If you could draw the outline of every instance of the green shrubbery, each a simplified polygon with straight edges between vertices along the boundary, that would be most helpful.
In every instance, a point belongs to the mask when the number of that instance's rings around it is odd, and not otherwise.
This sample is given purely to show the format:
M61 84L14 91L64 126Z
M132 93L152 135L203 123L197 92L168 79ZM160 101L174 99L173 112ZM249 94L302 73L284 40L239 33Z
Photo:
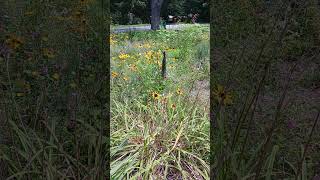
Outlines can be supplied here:
M127 34L113 34L112 39L111 51L112 87L111 97L112 101L111 108L112 117L111 126L111 151L112 155L111 170L112 179L133 178L141 178L145 179L156 178L171 178L176 179L182 177L190 177L204 179L209 179L209 120L208 111L189 94L193 89L192 84L204 76L208 82L208 71L196 70L196 65L201 59L204 63L203 67L208 66L209 36L208 27L195 27L179 31L136 32ZM161 70L163 51L167 53L167 79L162 79ZM200 45L203 48L192 48Z
M1 179L8 176L12 179L67 179L71 178L78 179L86 178L93 179L101 179L107 172L105 164L108 140L100 132L108 127L107 123L101 124L104 120L103 113L108 91L106 84L108 79L107 62L101 55L107 51L106 39L108 30L104 17L108 11L98 1L88 0L74 2L68 1L17 1L1 2L2 6L0 23L2 28L0 34L1 58L0 71L1 127L0 164L3 175ZM3 144L2 139L6 140Z

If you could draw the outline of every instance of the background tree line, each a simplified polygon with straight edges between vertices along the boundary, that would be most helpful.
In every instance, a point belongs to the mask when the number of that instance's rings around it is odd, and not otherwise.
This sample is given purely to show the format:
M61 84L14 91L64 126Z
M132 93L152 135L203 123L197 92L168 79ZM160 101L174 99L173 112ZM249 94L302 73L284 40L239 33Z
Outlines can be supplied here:
M133 24L150 23L151 9L151 0L112 0L110 5L112 24ZM177 16L186 16L191 13L194 14L199 13L198 22L209 22L210 15L209 12L209 0L163 0L161 8L161 17L167 19L168 15Z

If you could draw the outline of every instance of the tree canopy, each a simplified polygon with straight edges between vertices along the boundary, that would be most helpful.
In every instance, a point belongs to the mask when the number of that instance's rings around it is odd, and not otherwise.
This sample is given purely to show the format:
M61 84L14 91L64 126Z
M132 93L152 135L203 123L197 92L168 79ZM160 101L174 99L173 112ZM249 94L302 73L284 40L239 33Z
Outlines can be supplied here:
M150 0L112 0L110 7L112 23L115 24L131 24L150 23L151 5ZM209 22L210 15L209 10L209 0L164 0L161 11L161 17L167 18L168 15L177 16L186 16L191 13L195 14L196 13L200 14L198 20L201 22Z

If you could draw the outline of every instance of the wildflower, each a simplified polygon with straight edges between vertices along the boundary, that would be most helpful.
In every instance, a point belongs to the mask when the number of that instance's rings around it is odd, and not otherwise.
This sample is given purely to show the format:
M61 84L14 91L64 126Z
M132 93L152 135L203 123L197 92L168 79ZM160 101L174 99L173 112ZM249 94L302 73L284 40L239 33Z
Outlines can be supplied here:
M219 103L223 103L225 105L231 104L232 102L232 96L228 93L226 92L224 87L220 85L218 85L216 90L214 90L214 91L213 95L214 94L216 99L217 99Z
M43 51L44 56L48 58L54 58L55 57L54 53L52 49L44 48Z
M114 72L112 72L112 77L114 78L118 76L118 73Z
M16 49L22 45L23 44L23 40L20 38L16 36L12 35L10 35L6 41L6 44L12 49Z
M58 73L54 73L52 76L53 79L58 80L60 79L60 75Z
M133 71L137 71L137 68L135 64L131 64L129 67L129 69Z
M119 55L119 58L123 60L129 58L130 56L128 54L122 53Z
M145 53L145 58L149 60L151 60L153 55L153 52L151 51L149 51Z
M158 59L157 63L160 68L162 64Z
M148 43L147 43L142 46L143 47L147 49L152 47L151 46L149 43Z
M160 98L160 94L156 93L158 92L154 92L153 91L152 96L155 100L158 100Z
M174 104L172 104L171 107L173 110L176 109L176 105Z
M113 39L115 38L112 36L110 36L110 44L112 45L116 43L117 43L117 41Z
M126 81L130 80L129 79L129 78L125 76L125 77L122 78Z
M183 92L179 87L176 92L178 95L182 95L183 93Z

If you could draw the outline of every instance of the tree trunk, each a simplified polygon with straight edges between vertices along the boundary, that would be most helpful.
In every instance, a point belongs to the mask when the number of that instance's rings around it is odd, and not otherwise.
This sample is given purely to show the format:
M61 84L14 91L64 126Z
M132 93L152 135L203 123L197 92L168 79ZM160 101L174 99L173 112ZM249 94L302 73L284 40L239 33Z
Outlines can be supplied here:
M151 0L151 29L154 30L159 30L160 28L160 16L161 8L163 1L164 0Z

